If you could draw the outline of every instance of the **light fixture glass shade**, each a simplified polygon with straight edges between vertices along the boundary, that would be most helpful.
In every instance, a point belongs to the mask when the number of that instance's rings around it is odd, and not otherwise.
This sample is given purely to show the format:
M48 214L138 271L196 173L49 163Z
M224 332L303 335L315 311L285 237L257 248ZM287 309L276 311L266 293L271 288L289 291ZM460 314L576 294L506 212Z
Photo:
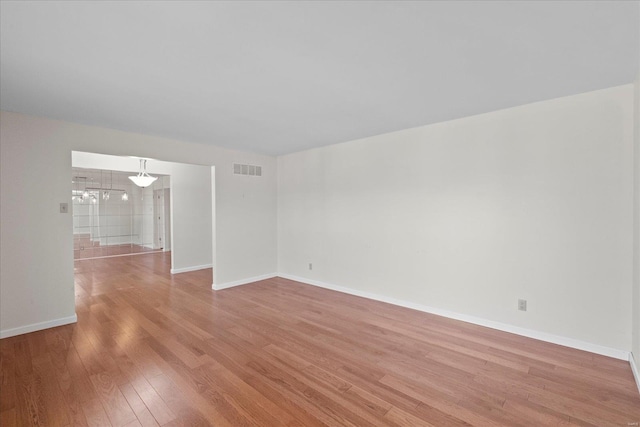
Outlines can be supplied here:
M125 191L122 196L121 199L124 201L128 201L128 195L126 191Z
M152 184L158 178L149 175L146 171L146 159L140 159L140 172L135 176L129 176L129 178L132 182L138 186L143 188L148 186Z
M153 177L145 173L144 174L140 174L135 176L129 176L129 179L135 184L138 186L143 188L148 186L154 182L157 178L158 177Z

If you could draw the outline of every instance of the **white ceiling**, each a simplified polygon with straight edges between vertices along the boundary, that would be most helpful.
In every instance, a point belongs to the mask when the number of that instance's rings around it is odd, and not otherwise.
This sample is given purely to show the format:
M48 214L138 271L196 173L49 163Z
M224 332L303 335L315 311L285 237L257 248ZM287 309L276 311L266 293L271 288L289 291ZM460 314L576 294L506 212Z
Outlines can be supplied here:
M528 103L632 82L639 68L639 2L112 2L0 2L0 106L4 110L275 155L282 154Z

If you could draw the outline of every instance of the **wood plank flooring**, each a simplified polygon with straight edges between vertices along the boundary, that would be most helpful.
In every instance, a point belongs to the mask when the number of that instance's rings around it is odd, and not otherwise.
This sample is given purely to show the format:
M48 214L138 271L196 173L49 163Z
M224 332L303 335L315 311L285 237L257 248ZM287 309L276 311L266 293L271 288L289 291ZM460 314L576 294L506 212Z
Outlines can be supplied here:
M124 257L76 261L77 324L0 340L0 425L87 426L320 426L629 426L640 421L640 397L627 362L578 351L432 315L309 286L280 278L215 292L211 290L211 270L169 275L169 252Z
M141 253L161 252L162 248L157 249L151 248L141 245L129 243L130 244L121 244L102 246L98 240L91 240L90 234L74 234L74 260L126 255Z

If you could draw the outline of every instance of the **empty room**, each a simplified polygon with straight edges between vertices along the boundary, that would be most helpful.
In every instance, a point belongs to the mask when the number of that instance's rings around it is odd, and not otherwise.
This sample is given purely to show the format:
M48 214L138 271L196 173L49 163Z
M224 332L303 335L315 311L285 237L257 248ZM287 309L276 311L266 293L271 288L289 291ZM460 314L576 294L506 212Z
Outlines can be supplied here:
M640 426L640 1L0 1L0 426Z

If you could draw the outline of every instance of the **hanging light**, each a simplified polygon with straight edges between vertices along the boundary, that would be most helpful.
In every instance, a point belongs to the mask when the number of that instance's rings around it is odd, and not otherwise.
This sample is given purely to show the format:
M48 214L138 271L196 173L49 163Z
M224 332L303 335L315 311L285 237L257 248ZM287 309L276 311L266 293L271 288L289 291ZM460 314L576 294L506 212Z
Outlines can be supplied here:
M96 196L95 195L91 195L91 197L90 198L92 203L95 204L96 204L98 200Z
M89 198L89 193L87 189L85 189L82 194L82 199L84 200L88 198Z
M122 198L121 196L122 201L128 201L128 195L126 191L125 191L122 196Z
M103 200L108 201L110 197L110 192L108 191L103 191L103 192L102 196Z
M140 172L135 176L129 176L129 178L133 183L142 188L146 187L152 184L158 178L149 175L146 171L146 159L140 159Z

